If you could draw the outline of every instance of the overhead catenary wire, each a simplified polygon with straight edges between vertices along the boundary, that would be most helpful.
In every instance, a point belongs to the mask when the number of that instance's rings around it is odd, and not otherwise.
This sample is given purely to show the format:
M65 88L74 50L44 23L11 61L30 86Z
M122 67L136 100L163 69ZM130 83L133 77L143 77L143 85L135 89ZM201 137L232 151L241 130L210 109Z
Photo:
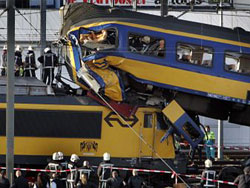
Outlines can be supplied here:
M40 33L33 25L20 11L20 10L15 7L14 8L25 20L39 35Z

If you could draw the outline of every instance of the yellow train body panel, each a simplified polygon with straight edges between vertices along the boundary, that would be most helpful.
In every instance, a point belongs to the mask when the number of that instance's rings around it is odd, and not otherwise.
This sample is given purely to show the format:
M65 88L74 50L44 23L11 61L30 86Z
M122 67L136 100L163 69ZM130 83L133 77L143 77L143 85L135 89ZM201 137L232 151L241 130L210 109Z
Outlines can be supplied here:
M169 137L164 143L160 143L160 139L166 131L157 129L156 114L159 110L155 108L139 108L135 115L138 120L133 126L135 133L130 128L121 126L122 124L118 122L119 118L115 115L111 115L114 120L111 124L111 126L104 120L111 112L108 108L101 106L72 105L44 104L25 104L17 103L14 110L18 111L33 110L55 112L65 111L70 113L79 112L102 112L101 129L101 138L78 138L80 137L72 138L48 137L20 136L15 136L14 143L14 151L15 155L28 156L51 156L56 151L61 151L65 154L63 155L70 156L73 152L81 157L102 157L103 153L108 152L110 153L112 157L119 158L125 158L156 157L156 154L152 151L151 147L155 149L158 154L163 158L168 159L175 159L175 153L173 143L173 138ZM0 148L0 155L5 155L6 151L6 136L0 136L0 141L2 144ZM144 114L149 114L151 118L151 123L152 127L146 128L144 126ZM83 129L91 129L87 122L78 122ZM6 105L5 103L0 103L0 110L5 109ZM146 144L136 135L141 135L145 140ZM95 143L97 147L94 149L93 143ZM67 126L71 126L70 121ZM130 119L127 123L131 124ZM85 142L85 147L83 146Z

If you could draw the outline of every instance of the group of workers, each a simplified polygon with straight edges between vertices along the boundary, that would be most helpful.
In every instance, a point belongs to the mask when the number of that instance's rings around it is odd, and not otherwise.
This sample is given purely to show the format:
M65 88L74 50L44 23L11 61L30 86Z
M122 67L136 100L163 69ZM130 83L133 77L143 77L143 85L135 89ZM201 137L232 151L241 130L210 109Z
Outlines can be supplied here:
M142 178L138 174L137 170L133 170L132 175L129 179L127 183L119 176L119 172L116 170L112 170L113 165L110 159L110 154L106 152L103 155L103 161L99 165L96 172L91 166L88 161L83 161L82 166L79 164L80 158L76 154L72 154L69 162L66 162L62 152L55 152L52 156L52 161L47 164L46 170L52 170L49 173L50 182L50 186L54 188L77 188L91 187L108 188L119 188L127 186L127 187L140 188L145 184Z
M23 62L22 53L23 51L20 45L17 45L15 49L15 56L14 61L15 70L14 68L15 73L14 73L16 77L36 77L36 73L35 72L38 68L36 64L36 61L34 49L30 46L28 47L26 56L25 57ZM46 47L43 54L37 59L41 64L42 70L42 80L45 84L50 85L53 83L54 75L54 68L59 65L58 64L58 57L52 52L50 47ZM7 71L7 48L6 44L3 48L3 49L0 67L0 72L1 76L6 76Z

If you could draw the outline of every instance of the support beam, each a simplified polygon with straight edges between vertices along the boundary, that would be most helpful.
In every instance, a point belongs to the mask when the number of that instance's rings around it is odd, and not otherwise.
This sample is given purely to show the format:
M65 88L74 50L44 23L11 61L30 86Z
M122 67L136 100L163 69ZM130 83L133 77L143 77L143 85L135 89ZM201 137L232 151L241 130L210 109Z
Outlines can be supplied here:
M132 0L132 7L133 11L137 11L137 0Z
M168 0L161 0L161 5L160 9L161 13L161 16L164 17L168 15Z
M223 160L223 145L224 147L223 138L224 136L222 135L224 134L223 131L223 122L222 120L218 120L218 143L217 147L218 145L217 149L218 147L217 153L217 157L219 160Z
M14 62L15 40L15 9L14 11L15 0L7 0L7 5L6 3L7 11L7 51L8 49L7 56L7 86L6 101L7 105L6 112L6 129L7 145L6 156L7 176L10 181L11 186L13 182L14 155Z
M43 53L44 48L45 50L46 44L46 2L48 1L44 0L40 0L40 40L41 44L40 55L44 54ZM39 70L41 70L40 75L42 81L42 68Z

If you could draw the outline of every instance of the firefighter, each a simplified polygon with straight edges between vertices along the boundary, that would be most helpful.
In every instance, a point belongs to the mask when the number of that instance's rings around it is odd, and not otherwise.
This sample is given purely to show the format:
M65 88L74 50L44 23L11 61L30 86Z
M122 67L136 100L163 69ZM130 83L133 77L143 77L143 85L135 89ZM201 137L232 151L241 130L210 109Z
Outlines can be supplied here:
M216 186L215 182L211 181L212 180L210 179L215 180L216 176L216 172L217 171L213 170L212 165L212 161L209 159L208 158L205 162L205 168L203 172L202 171L201 179L202 177L201 182L201 187L207 188L210 187L216 187ZM208 180L209 178L210 180L210 181Z
M68 188L72 188L76 187L77 183L79 179L78 172L78 165L77 165L80 159L76 154L72 154L70 160L70 162L68 164L68 169L70 169L70 171L67 176L67 182Z
M46 170L50 170L54 171L54 173L58 174L60 173L56 171L61 170L62 170L62 166L60 164L58 152L54 152L56 153L53 153L52 157L52 161L49 162L46 168ZM52 172L49 173L50 178L52 178Z
M36 68L37 70L35 58L35 54L32 47L30 46L29 45L27 54L25 58L24 73L24 77L36 77L35 72Z
M8 46L4 45L2 55L1 64L0 69L1 67L1 76L5 76L6 75L7 63L7 47Z
M112 167L113 165L110 160L110 154L106 152L103 155L103 161L99 164L97 172L97 174L99 178L99 188L104 188L106 187L106 183L107 179L111 177Z
M52 52L50 47L48 47L44 49L44 54L38 58L38 60L42 65L42 79L44 83L48 85L52 85L54 77L54 69L58 64L58 57L53 53Z
M59 151L57 152L58 154L58 161L62 169L62 170L66 170L68 167L68 162L64 159L64 155L63 152ZM66 187L67 173L66 171L62 172L61 172L58 178L61 180L64 186L65 187Z
M23 69L22 54L22 50L20 46L21 45L17 45L15 51L15 75L16 77L21 76L23 76Z

